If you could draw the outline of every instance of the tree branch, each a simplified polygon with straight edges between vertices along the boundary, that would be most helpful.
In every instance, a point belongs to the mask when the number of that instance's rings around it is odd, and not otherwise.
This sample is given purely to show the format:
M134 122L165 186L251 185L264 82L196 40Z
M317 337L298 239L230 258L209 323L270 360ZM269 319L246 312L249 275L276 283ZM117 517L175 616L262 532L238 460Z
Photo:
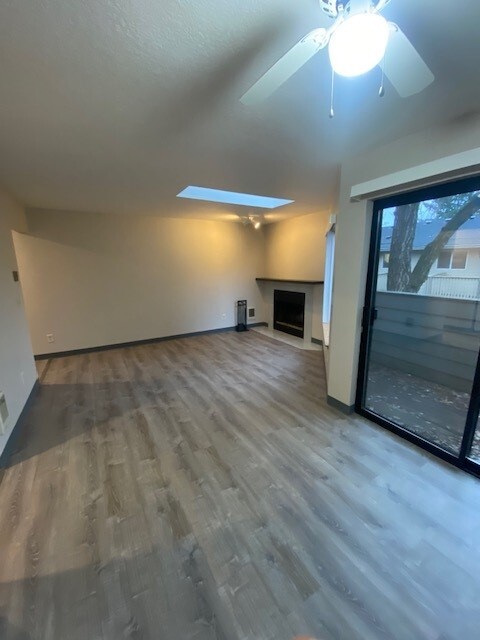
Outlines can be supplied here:
M444 226L434 239L424 248L416 265L411 274L404 291L417 293L422 285L426 280L433 264L438 257L440 252L445 246L456 231L473 215L479 211L480 207L480 193L473 195L473 196Z

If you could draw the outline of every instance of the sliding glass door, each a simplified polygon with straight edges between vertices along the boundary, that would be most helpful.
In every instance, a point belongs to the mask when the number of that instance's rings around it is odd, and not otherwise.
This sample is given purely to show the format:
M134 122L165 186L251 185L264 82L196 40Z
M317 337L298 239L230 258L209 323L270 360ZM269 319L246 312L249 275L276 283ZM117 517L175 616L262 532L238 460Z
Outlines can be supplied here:
M480 429L477 425L480 405L480 374L478 365L480 346L480 179L468 179L375 202L368 280L365 305L357 398L358 411L460 466L480 466Z

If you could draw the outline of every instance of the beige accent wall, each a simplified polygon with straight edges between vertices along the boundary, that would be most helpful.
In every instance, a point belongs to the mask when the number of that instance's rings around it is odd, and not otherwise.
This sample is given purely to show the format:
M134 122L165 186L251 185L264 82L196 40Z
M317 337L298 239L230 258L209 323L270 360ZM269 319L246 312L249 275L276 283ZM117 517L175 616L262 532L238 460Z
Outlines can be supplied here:
M342 170L338 216L337 217L333 308L328 379L328 391L330 396L349 406L354 404L361 330L361 314L364 302L372 203L367 201L350 202L350 193L352 186L382 176L428 162L433 162L443 157L476 148L480 145L480 117L472 116L451 123L441 128L434 128L409 136L344 163Z
M265 250L266 262L265 266L266 270L265 276L286 279L323 280L325 257L325 236L328 226L329 212L323 212L293 218L266 226L265 231L266 246Z
M256 308L255 321L264 321L263 302L255 278L264 271L263 232L235 223L133 216L45 211L31 211L27 213L29 234L18 234L15 240L34 352L38 354L78 349L227 327L235 325L235 300L247 298L249 306ZM46 334L53 334L55 341L49 344Z
M323 280L324 276L325 256L325 235L328 228L330 212L320 212L290 219L266 226L265 231L265 277L284 279L305 280ZM323 340L322 316L323 286L309 287L308 310L311 304L312 319L311 326L311 336L319 340ZM270 284L261 285L268 322L271 323L273 316L273 296L272 292L275 287ZM292 290L296 288L292 285L287 288Z
M6 192L0 191L0 391L5 394L9 414L4 435L0 433L0 455L3 450L23 408L37 377L26 320L20 283L13 281L12 271L17 269L12 237L12 230L24 230L26 226L24 211Z

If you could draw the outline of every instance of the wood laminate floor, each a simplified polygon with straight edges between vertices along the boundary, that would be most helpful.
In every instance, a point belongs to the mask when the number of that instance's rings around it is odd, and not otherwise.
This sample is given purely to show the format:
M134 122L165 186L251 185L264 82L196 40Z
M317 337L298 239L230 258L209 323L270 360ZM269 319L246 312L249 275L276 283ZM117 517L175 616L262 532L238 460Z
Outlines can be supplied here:
M42 385L17 452L12 457L0 485L0 639L5 640L156 640L288 640L296 634L309 633L325 640L472 640L480 638L480 481L442 463L361 418L343 416L326 405L322 352L299 350L252 332L221 334L50 360L41 366Z

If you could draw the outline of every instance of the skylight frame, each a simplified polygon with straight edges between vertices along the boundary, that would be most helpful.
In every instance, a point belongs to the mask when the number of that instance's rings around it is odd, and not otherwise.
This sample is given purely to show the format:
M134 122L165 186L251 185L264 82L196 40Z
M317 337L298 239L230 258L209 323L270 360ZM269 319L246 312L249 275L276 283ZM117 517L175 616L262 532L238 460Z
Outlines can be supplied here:
M177 197L196 200L254 208L268 209L271 210L294 203L294 200L237 192L215 189L192 185L190 185L177 194Z

